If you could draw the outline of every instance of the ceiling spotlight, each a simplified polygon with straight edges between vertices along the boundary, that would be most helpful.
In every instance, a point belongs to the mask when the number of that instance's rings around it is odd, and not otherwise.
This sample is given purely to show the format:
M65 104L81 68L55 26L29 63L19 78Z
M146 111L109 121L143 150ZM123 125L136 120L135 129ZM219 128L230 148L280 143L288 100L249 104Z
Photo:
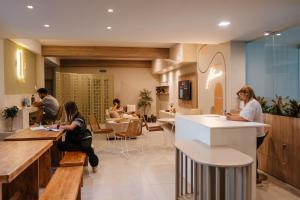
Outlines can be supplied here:
M32 10L33 8L34 10L34 6L31 5L27 5L27 8Z
M113 13L114 11L114 10L110 8L106 11L109 13Z
M44 24L44 27L49 28L51 26L48 24Z
M281 36L281 33L276 33L276 36Z
M107 30L111 30L113 28L111 26L107 26L106 28Z
M231 23L232 22L226 21L221 21L218 25L218 26L223 27L229 26Z
M265 31L264 36L269 36L270 34L270 32L266 32Z

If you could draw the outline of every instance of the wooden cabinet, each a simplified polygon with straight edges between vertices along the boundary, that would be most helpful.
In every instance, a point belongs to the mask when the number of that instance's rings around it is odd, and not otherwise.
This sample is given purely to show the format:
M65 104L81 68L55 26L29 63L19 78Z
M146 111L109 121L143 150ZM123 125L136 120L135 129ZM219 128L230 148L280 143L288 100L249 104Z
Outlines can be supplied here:
M300 126L300 118L295 118L265 114L264 119L265 123L271 125L269 132L263 143L258 151L259 167L262 170L273 176L274 176L281 180L298 188L300 188Z

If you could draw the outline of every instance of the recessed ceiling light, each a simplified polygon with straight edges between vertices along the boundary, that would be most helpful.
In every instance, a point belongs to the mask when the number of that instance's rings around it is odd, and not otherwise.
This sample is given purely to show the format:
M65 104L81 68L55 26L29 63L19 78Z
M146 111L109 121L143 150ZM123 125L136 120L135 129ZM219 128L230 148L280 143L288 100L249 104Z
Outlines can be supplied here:
M44 24L44 27L49 28L51 26L48 24Z
M265 31L264 36L269 36L270 34L270 32L266 32Z
M281 36L281 33L276 33L276 36Z
M31 5L27 5L27 8L32 10L33 8L34 10L34 6Z
M113 13L114 11L114 10L110 8L106 11L109 13Z
M106 28L107 30L111 30L113 28L111 26L107 26Z
M232 22L226 21L221 21L218 25L218 26L223 27L229 26L231 23Z

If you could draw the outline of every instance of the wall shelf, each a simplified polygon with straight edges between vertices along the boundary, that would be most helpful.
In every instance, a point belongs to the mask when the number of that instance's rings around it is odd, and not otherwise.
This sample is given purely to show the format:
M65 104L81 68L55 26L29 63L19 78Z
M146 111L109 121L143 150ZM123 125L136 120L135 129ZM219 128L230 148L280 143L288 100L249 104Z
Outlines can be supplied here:
M169 86L157 86L156 89L156 95L169 95Z

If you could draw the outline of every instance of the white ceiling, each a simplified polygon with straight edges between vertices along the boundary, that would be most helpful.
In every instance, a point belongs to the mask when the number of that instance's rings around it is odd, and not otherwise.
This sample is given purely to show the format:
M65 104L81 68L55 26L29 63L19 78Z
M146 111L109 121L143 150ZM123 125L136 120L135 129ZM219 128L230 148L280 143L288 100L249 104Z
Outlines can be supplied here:
M44 44L69 45L98 45L166 47L173 43L218 43L233 40L250 40L261 36L263 32L269 30L274 31L286 28L300 23L300 0L0 0L0 36L11 38L25 38L38 39ZM217 24L222 20L231 20L231 26L224 28L219 28ZM32 11L25 7L30 3L35 7ZM116 11L112 14L107 13L107 8L112 8ZM48 29L42 26L47 23L51 25ZM113 26L111 31L106 30L106 26Z

